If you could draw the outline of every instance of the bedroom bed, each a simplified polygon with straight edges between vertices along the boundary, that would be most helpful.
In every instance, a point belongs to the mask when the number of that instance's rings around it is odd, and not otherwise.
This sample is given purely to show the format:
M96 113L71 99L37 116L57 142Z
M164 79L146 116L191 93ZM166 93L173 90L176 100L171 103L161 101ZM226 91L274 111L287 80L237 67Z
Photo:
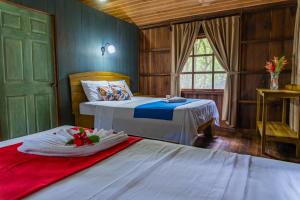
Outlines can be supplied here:
M300 199L300 165L296 164L245 155L205 149L153 140L145 139L138 142L116 154L82 171L67 177L40 190L27 197L27 199L101 199L105 200L112 199L150 200L154 199L161 200L184 200L189 199L232 200L273 199L271 200L292 199ZM0 148L21 142L26 138L32 138L41 136L47 133L53 133L62 128L68 128L71 126L65 126L36 134L16 139L0 142ZM7 185L0 181L0 195L3 188ZM0 169L0 176L3 176L5 169ZM49 167L49 177L52 171ZM14 167L22 167L22 165L17 165ZM12 175L11 180L15 179Z
M112 81L125 80L128 85L130 85L130 78L125 75L109 72L88 72L69 75L70 81L72 100L72 108L75 119L76 125L85 127L96 128L113 129L119 131L123 130L133 135L188 145L192 145L197 138L199 133L203 132L209 135L213 135L214 126L218 124L219 116L217 108L214 101L201 99L177 107L172 110L172 118L160 118L164 113L161 115L157 115L158 118L148 117L136 117L136 109L141 106L148 105L152 103L163 102L163 98L139 97L133 96L131 100L123 101L100 101L90 102L88 101L81 85L81 81L89 80L90 81Z

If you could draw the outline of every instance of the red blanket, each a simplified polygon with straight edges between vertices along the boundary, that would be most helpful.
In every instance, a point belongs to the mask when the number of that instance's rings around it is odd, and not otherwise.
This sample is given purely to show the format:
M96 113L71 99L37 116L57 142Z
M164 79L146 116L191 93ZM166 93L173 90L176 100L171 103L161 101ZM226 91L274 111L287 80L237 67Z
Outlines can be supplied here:
M29 195L58 181L87 168L117 153L131 145L143 139L142 138L134 137L129 137L128 141L124 142L106 150L100 152L92 156L75 158L49 157L26 154L18 152L16 148L22 144L11 145L0 149L0 199L20 199Z

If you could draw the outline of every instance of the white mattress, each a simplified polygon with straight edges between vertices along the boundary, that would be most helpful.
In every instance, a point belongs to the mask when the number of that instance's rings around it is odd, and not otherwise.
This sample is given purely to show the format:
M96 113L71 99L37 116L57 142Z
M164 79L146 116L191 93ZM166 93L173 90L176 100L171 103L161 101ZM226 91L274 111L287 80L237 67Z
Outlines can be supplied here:
M87 200L89 199L114 200L185 200L189 199L208 200L280 200L293 200L300 199L300 165L296 164L237 154L204 149L145 139L137 143L115 155L87 169L69 177L31 195L28 199L46 200L59 199ZM0 142L0 147L6 146L12 144L23 141L23 138ZM53 132L58 130L53 129L46 132ZM25 137L36 137L34 135Z
M149 138L163 140L188 145L192 145L197 137L197 131L198 127L214 118L217 125L219 120L219 114L215 102L211 100L201 99L197 101L177 107L173 112L173 121L152 119L134 118L134 108L140 105L157 101L162 100L161 98L139 97L133 97L132 100L126 101L108 101L86 102L80 104L80 113L86 115L95 115L95 120L94 127L100 129L102 128L107 129L114 129L118 131L124 130L130 134Z

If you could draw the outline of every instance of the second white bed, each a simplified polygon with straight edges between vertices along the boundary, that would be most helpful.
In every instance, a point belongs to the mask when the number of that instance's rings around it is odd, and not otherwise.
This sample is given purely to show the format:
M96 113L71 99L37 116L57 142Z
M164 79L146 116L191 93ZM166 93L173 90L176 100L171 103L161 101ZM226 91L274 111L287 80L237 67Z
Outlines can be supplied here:
M134 108L140 105L157 101L162 100L161 98L139 97L132 97L132 99L128 101L108 101L86 102L80 104L80 114L87 115L94 115L95 117L94 127L100 129L100 128L107 129L113 129L117 131L124 131L132 135L178 143L188 145L192 145L197 137L197 131L198 127L211 120L213 118L218 126L219 114L215 102L211 100L204 99L180 106L174 109L173 120L143 119L145 118L134 118Z
M255 157L219 151L210 150L145 139L111 157L89 168L64 179L28 197L28 199L48 200L53 199L108 200L114 200L118 199L123 200L184 200L188 199L213 200L284 200L289 199L293 200L300 199L300 165L296 164ZM29 136L3 142L0 142L0 148L2 147L21 142L26 138L31 138L55 132L62 128L70 128L69 126L65 126Z

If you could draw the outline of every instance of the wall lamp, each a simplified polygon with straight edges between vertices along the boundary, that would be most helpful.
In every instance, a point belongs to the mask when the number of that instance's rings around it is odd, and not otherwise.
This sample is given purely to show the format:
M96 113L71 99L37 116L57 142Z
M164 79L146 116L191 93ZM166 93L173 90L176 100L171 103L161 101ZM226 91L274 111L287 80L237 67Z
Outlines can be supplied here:
M105 45L101 47L102 56L104 56L104 55L106 51L110 54L114 54L116 51L116 50L115 46L109 43L106 43Z

